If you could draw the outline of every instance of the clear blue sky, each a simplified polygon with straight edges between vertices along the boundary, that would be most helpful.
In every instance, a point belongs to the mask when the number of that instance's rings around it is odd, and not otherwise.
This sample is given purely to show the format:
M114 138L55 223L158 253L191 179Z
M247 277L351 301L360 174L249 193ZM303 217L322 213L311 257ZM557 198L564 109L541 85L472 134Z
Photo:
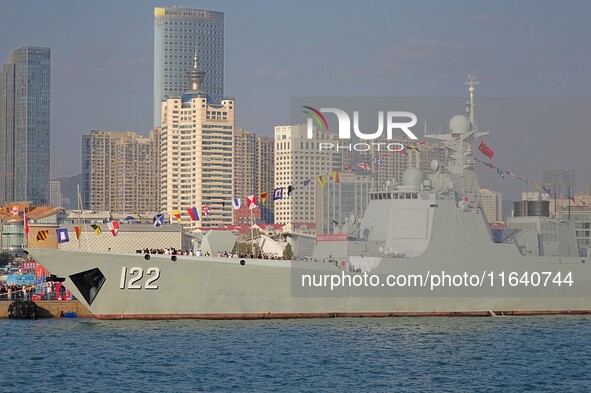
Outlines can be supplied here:
M584 96L589 103L591 84L590 1L520 1L249 1L11 1L3 0L0 15L0 61L4 63L10 50L27 44L52 47L52 177L80 173L80 136L93 129L138 132L147 136L152 120L153 78L153 7L178 5L225 11L225 93L237 99L237 125L262 134L271 134L274 125L289 123L291 96L463 96L466 92L464 82L468 73L475 72L480 82L478 95L499 97ZM565 167L577 169L578 190L586 189L591 181L589 150L591 138L587 121L575 130L546 131L509 129L506 122L482 125L493 133L488 140L495 146L499 159L498 165L515 172L528 173L532 179L541 179L541 168ZM527 159L521 157L514 145L517 131L533 156Z

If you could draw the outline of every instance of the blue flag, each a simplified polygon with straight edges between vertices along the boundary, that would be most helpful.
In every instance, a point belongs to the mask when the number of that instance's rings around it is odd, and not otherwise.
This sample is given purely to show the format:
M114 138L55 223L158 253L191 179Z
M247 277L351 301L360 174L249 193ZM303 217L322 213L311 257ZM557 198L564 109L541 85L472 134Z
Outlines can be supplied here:
M164 214L157 214L153 219L153 225L156 227L158 227L164 224Z
M67 228L57 228L56 231L58 242L59 243L64 243L69 242L69 236Z

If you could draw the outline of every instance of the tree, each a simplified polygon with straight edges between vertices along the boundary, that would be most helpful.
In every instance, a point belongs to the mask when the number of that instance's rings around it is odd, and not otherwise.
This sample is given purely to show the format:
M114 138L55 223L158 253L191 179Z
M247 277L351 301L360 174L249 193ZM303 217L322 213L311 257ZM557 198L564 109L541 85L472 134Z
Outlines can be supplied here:
M5 266L12 263L14 259L14 256L8 253L3 252L5 253L0 253L0 266Z
M292 245L288 243L284 249L283 252L283 259L286 260L291 260L293 257L293 252L291 246Z

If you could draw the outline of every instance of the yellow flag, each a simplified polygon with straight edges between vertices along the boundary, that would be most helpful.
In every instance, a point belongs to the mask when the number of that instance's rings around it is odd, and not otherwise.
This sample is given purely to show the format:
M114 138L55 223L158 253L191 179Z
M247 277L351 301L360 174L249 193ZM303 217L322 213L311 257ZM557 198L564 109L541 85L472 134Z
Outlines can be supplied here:
M326 182L326 176L322 175L320 176L318 176L317 179L322 188L325 188Z

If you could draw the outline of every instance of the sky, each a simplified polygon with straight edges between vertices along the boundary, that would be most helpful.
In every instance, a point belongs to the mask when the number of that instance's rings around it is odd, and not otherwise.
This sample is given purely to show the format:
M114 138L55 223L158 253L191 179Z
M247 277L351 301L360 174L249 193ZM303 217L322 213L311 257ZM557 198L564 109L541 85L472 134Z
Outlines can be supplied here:
M591 12L591 2L571 1L560 4L554 1L328 1L299 0L295 1L113 1L15 1L0 0L0 62L4 64L11 49L26 45L46 46L52 48L51 177L75 175L80 172L81 136L93 130L132 131L147 136L153 121L153 7L175 5L217 10L225 12L225 94L238 100L236 125L263 135L272 135L273 125L290 123L292 97L464 97L467 93L465 83L468 73L474 73L479 81L477 97L515 98L517 104L551 97L574 103L577 110L568 111L574 126L567 128L555 120L565 114L532 109L525 115L513 109L510 114L487 111L483 101L477 108L480 127L492 132L485 140L496 151L495 162L497 166L541 180L541 170L557 168L576 169L578 191L587 191L591 182L590 158L591 134L586 116L591 100L591 44L587 17ZM515 197L523 188L483 173L483 180L486 185ZM463 106L432 126L446 128L448 119L464 110Z

